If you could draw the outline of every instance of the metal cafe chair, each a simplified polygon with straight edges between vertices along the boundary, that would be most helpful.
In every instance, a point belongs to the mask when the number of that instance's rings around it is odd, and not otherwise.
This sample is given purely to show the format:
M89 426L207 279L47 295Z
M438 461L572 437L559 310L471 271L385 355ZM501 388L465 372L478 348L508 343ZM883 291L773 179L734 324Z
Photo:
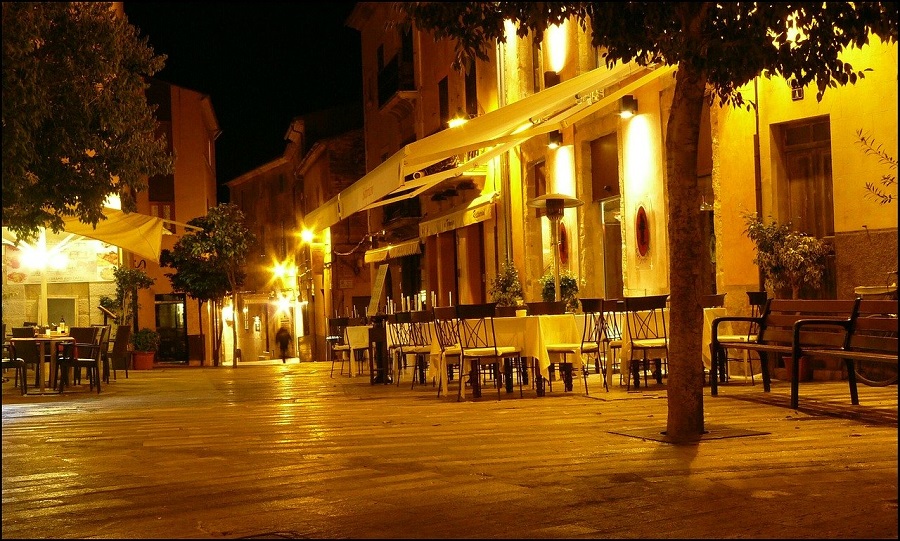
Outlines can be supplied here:
M340 317L336 318L330 318L328 321L329 334L331 349L331 358L332 362L331 366L330 377L333 377L333 371L336 362L340 361L340 370L339 375L343 375L344 371L344 364L350 361L350 347L346 340L346 328L348 321L348 317Z
M493 320L495 313L496 303L482 303L478 304L461 304L457 306L457 317L459 328L462 365L465 366L467 360L471 363L469 382L472 387L473 397L477 398L481 396L482 366L490 366L498 393L499 400L502 386L501 375L501 364L507 359L511 362L519 361L522 355L518 348L497 343ZM458 401L462 399L462 390L464 383L461 377ZM522 381L519 377L520 396L523 396Z
M389 355L392 360L392 365L396 367L396 383L399 387L400 381L400 375L405 369L406 356L405 351L412 346L410 334L411 322L410 312L402 311L404 312L396 312L387 315L386 322L387 330L389 338L388 343L388 349Z
M433 326L434 316L433 311L428 310L410 311L410 343L408 348L404 352L405 355L414 355L414 361L412 383L412 388L414 388L417 374L420 383L425 383L431 351L432 343L432 334L431 329Z
M729 377L728 365L731 360L743 360L745 364L744 373L750 372L751 385L755 385L753 369L753 355L759 357L759 353L746 350L742 350L742 357L729 356L727 345L728 341L746 342L755 341L759 330L759 323L753 322L748 325L746 334L720 336L718 341L724 345L725 355L721 362L718 372L723 380L727 381ZM757 318L761 315L762 310L768 299L767 291L747 291L750 318Z
M668 341L664 311L666 308L668 295L650 295L652 296L624 297L624 304L626 319L628 342L631 352L631 359L623 359L622 365L626 360L632 369L636 385L639 385L639 370L643 368L645 387L647 384L647 373L649 369L649 360L657 359L656 369L658 382L662 379L668 355ZM636 360L632 360L636 352L640 352L641 358ZM627 389L630 389L631 377L627 378ZM632 366L635 362L639 363L637 367Z
M2 370L14 369L15 373L15 386L21 386L21 392L23 396L27 393L27 379L26 370L27 366L24 360L17 355L16 348L13 343L3 342L2 366Z
M447 378L448 383L453 379L454 372L453 367L461 367L461 351L456 306L447 307L433 307L434 320L434 338L437 340L443 362L446 367L438 376L442 378L438 383L438 395L439 398L444 387L443 378ZM464 385L461 374L460 375L460 385Z
M618 360L622 345L622 329L625 323L624 318L625 314L624 301L617 299L601 299L601 309L603 321L603 327L601 341L607 372L605 376L608 384L614 372L619 369L620 375L620 386L623 378Z
M725 307L725 300L726 292L721 294L702 295L701 300L701 308L710 308Z

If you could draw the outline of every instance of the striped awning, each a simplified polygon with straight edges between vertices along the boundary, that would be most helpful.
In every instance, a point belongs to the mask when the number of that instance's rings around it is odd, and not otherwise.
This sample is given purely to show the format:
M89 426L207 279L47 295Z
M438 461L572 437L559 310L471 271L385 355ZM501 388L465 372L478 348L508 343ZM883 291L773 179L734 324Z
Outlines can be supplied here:
M366 251L364 258L365 263L378 263L386 260L413 255L421 253L421 247L419 239L414 239Z

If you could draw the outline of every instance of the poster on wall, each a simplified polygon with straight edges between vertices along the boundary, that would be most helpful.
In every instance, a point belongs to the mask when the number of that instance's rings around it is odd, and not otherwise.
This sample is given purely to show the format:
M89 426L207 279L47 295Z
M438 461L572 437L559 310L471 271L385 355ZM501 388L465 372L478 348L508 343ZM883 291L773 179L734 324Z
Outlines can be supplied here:
M37 249L5 245L3 267L5 275L4 282L10 284L39 284L42 280L42 273L47 272L46 278L49 283L104 282L114 281L114 271L118 263L118 252L116 247L96 240L85 239L68 242L62 250L50 256L39 253Z

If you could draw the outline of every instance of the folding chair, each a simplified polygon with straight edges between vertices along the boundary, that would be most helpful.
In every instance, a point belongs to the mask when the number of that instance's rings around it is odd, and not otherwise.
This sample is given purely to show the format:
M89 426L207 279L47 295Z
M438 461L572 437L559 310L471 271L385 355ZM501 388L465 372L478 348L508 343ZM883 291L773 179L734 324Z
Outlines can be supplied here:
M518 348L497 343L493 320L495 313L496 303L483 303L481 304L461 304L456 307L460 338L462 365L466 366L466 361L470 362L469 382L472 387L473 397L477 398L481 396L482 366L490 366L498 392L499 401L502 384L501 379L501 363L506 361L521 363L521 352ZM458 400L461 400L464 383L461 379ZM519 377L520 395L523 396L522 381ZM521 365L519 371L521 376Z

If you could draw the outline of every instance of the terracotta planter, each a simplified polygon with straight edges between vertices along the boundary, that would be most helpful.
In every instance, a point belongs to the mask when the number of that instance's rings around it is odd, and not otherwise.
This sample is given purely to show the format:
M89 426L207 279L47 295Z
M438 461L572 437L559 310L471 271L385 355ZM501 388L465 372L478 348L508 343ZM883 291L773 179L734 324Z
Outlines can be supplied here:
M133 370L148 370L153 369L154 360L155 356L155 352L143 352L136 351L132 352L133 362Z

